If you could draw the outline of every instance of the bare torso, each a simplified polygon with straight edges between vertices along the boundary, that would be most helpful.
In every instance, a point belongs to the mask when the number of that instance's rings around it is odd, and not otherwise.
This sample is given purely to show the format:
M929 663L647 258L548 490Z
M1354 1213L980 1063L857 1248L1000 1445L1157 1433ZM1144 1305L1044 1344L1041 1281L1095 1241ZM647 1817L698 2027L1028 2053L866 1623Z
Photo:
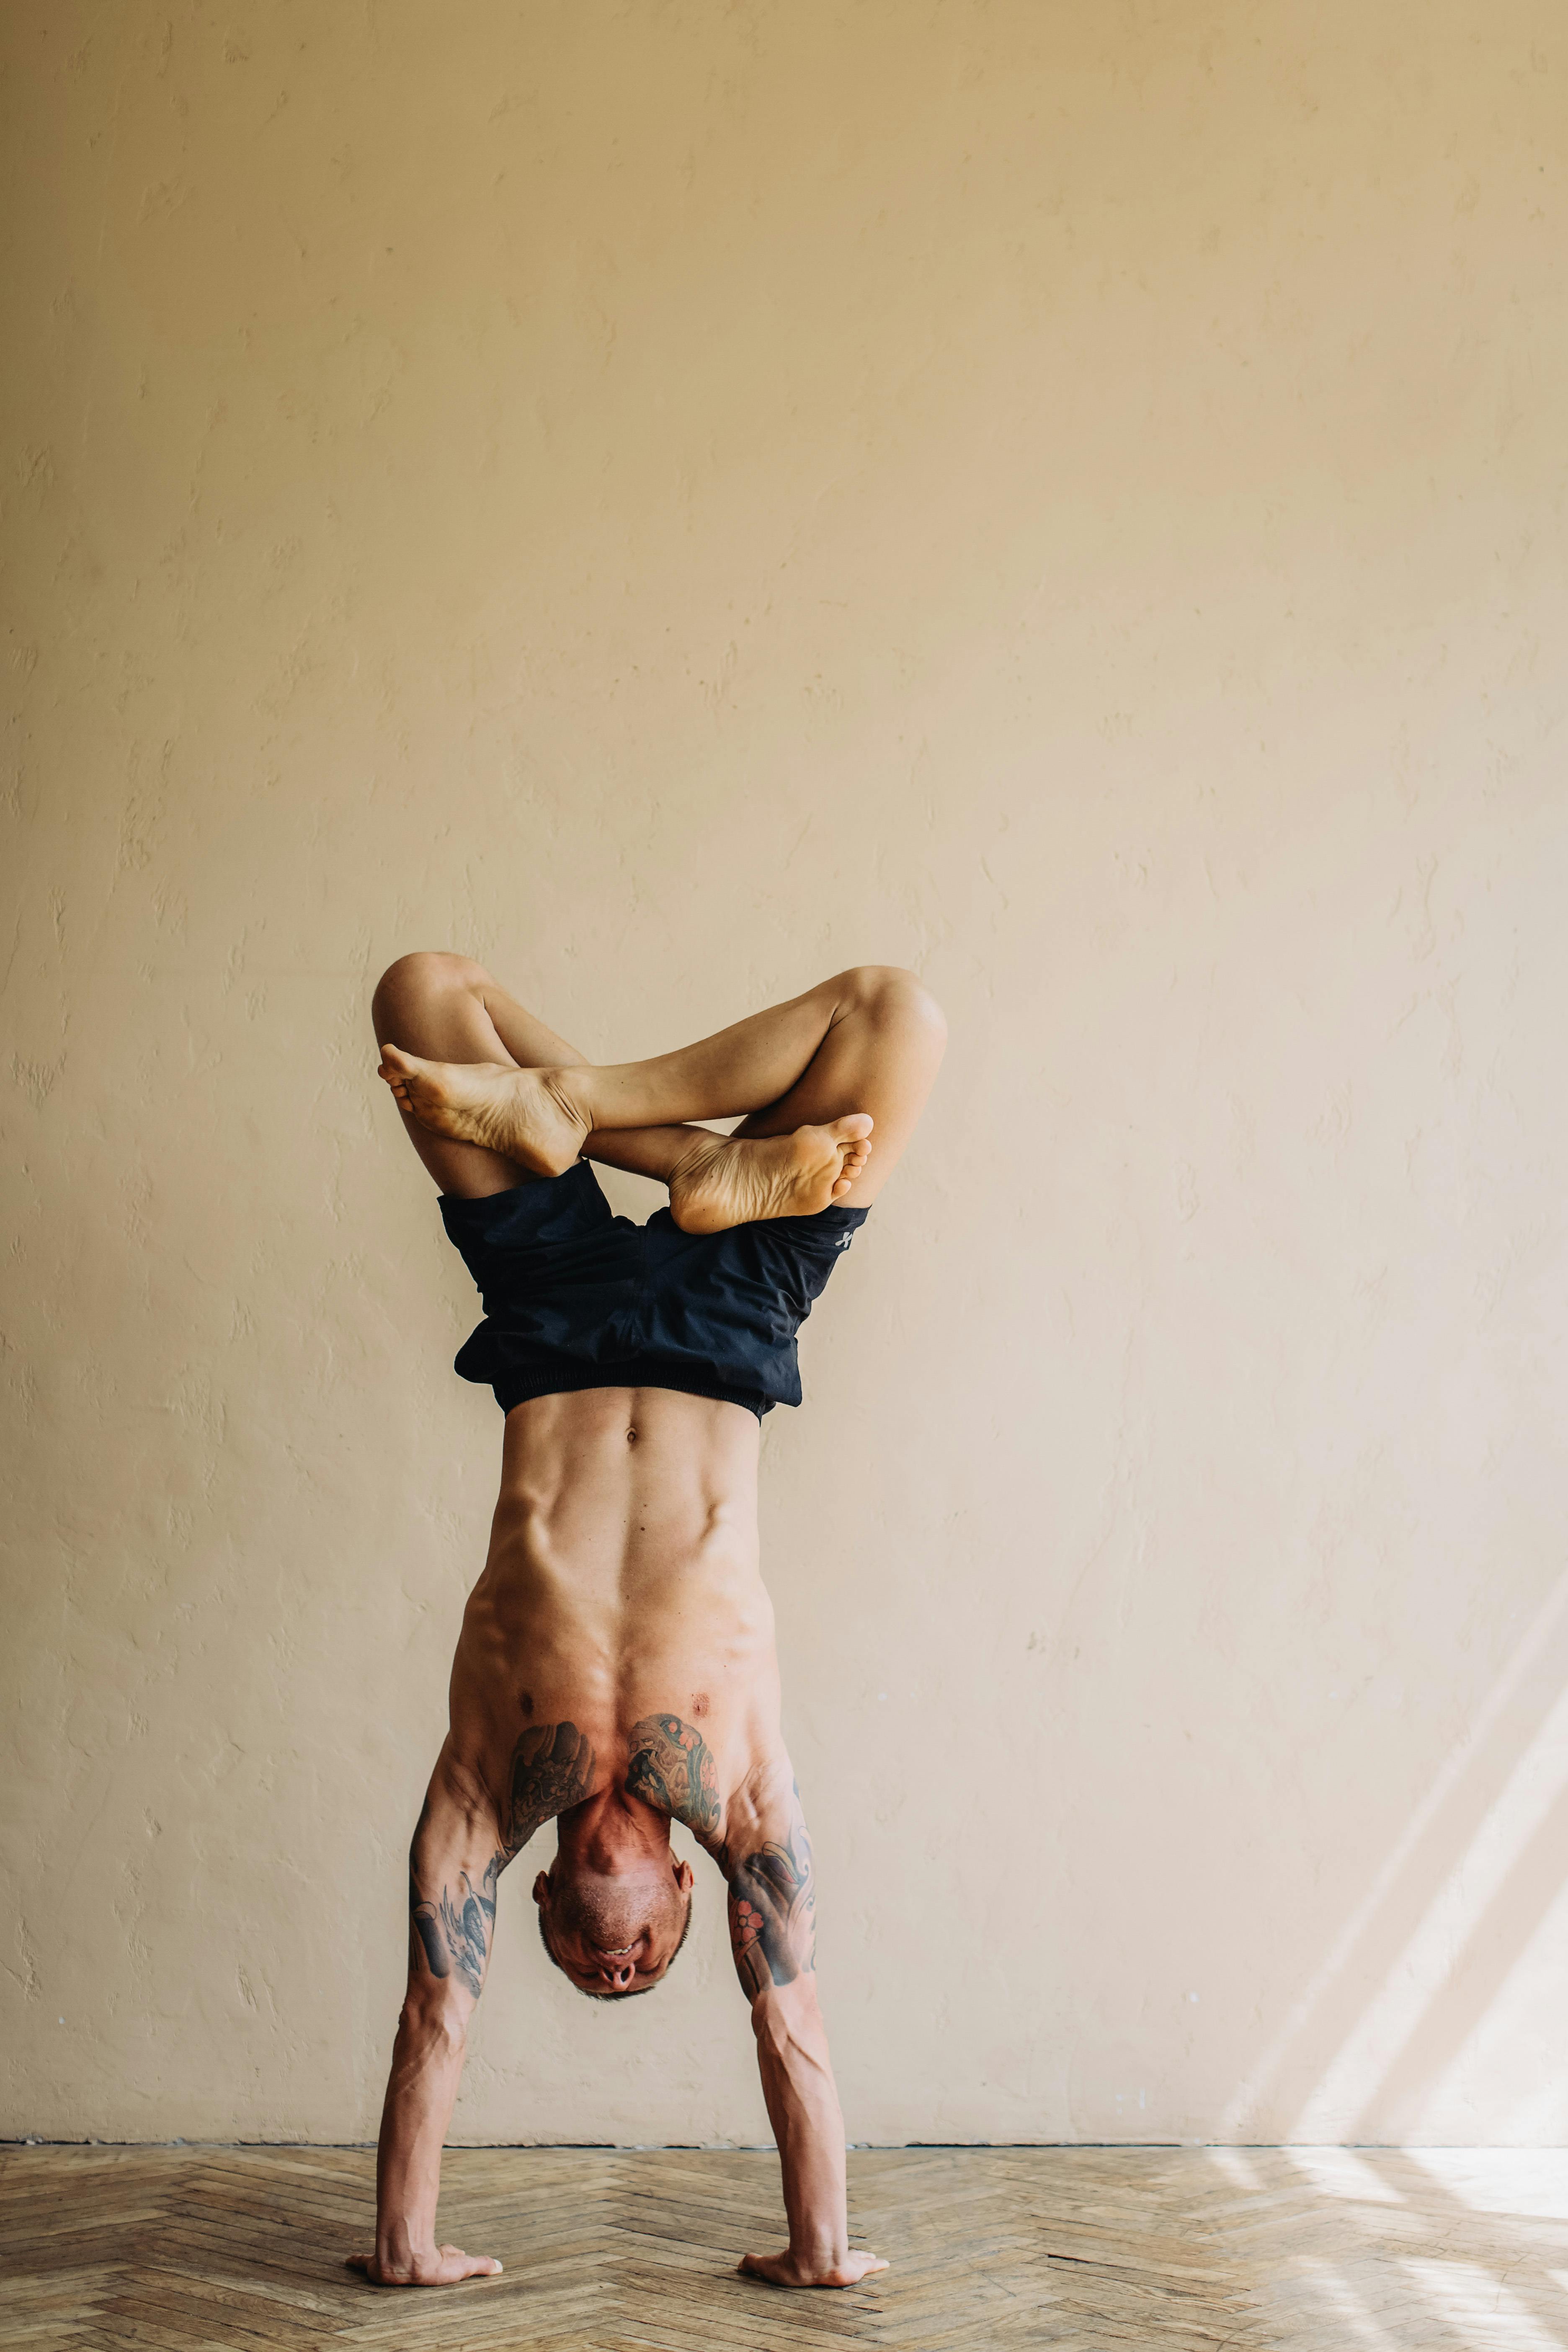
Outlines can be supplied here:
M517 1406L507 1418L500 1487L486 1566L468 1601L452 1672L450 1758L482 1781L503 1824L511 1813L515 1761L528 1733L570 1725L593 1753L581 1798L626 1782L636 1726L662 1714L697 1728L712 1757L720 1802L783 1749L773 1609L760 1575L757 1514L758 1423L737 1405L659 1389L605 1389L550 1395Z

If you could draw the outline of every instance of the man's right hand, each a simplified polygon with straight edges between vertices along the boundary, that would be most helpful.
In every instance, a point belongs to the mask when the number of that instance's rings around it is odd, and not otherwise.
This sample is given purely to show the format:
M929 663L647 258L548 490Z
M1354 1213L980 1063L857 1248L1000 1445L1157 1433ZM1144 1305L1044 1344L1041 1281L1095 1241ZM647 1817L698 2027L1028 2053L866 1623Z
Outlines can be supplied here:
M361 2273L372 2283L384 2287L428 2287L448 2285L471 2278L500 2275L503 2264L495 2258L469 2255L460 2248L447 2243L433 2250L427 2256L411 2256L407 2268L384 2263L376 2253L347 2256L346 2266Z
M841 2288L856 2285L870 2273L889 2268L888 2262L866 2251L851 2249L825 2263L815 2263L797 2257L787 2248L784 2253L773 2257L746 2254L736 2267L741 2273L759 2277L775 2285L793 2288L827 2287Z

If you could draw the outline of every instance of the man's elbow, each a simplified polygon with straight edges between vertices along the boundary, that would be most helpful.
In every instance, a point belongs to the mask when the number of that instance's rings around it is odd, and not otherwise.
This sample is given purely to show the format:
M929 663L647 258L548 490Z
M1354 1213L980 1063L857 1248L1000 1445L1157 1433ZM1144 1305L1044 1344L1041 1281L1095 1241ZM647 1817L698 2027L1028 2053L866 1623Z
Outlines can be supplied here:
M815 1970L806 1970L784 1985L769 1985L754 1997L752 2007L752 2024L761 2057L791 2070L798 2066L818 2067L826 2064L826 2033L818 1999Z
M450 1989L449 1981L416 1990L410 1990L404 2001L398 2021L398 2042L405 2051L426 2058L433 2057L460 2061L466 2049L467 2027L471 2002L466 2002Z

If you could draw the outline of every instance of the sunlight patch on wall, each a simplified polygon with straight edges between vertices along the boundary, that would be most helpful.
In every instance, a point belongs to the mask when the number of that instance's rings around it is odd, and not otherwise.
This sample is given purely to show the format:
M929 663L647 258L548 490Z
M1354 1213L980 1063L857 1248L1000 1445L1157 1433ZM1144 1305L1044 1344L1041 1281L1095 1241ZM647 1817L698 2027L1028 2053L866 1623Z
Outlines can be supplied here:
M1291 2127L1289 2137L1329 2138L1344 2130L1346 2118L1374 2100L1376 2090L1430 2009L1442 1999L1457 1961L1514 1866L1568 1784L1568 1696L1564 1691L1487 1814L1480 1830L1437 1894L1398 1961L1341 2047Z
M1370 2000L1284 2137L1311 2143L1342 2137L1438 1988L1468 1923L1475 1920L1568 1775L1562 1703L1519 1766L1461 1864L1453 1871L1396 1968ZM1224 2110L1221 2130L1239 2139L1249 2138L1328 2003L1352 1981L1357 1957L1427 1834L1464 1790L1489 1738L1502 1725L1527 1679L1568 1618L1568 1578L1548 1593L1532 1622L1382 1867L1279 2030Z

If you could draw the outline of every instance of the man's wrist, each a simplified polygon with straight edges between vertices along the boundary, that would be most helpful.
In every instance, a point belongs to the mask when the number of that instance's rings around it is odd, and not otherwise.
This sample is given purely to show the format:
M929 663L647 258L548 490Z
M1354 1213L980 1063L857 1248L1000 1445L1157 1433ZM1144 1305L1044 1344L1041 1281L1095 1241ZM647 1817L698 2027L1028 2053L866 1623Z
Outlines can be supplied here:
M790 2259L804 2270L821 2273L841 2266L848 2252L847 2225L840 2231L836 2229L825 2233L813 2231L802 2237L791 2231L788 2251Z
M416 2242L405 2228L398 2226L384 2233L378 2231L376 2249L377 2264L385 2273L401 2276L416 2276L421 2271L436 2267L439 2258L432 2229L426 2241Z

